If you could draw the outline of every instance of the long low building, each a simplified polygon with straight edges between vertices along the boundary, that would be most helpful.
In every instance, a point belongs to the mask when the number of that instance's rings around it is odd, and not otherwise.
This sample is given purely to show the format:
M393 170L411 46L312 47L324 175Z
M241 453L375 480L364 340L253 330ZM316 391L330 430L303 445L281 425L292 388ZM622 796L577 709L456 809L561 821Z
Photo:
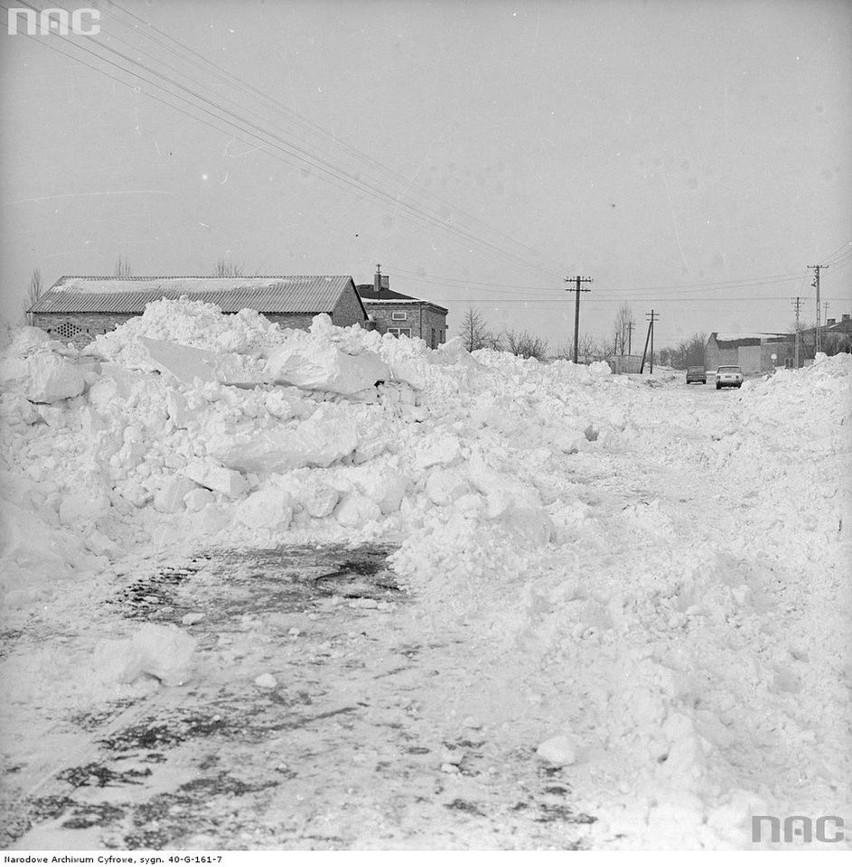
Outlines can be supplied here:
M751 333L733 334L713 332L709 337L705 351L705 366L713 371L722 365L738 365L745 374L765 372L777 367L783 367L793 358L795 349L793 336L789 334L773 333Z
M351 276L177 277L140 277L62 276L30 309L34 325L43 329L56 338L82 346L98 335L112 330L133 317L142 315L147 304L157 300L187 298L216 304L224 313L235 313L246 308L257 310L270 320L288 328L307 329L316 314L327 313L337 326L367 325L368 315Z

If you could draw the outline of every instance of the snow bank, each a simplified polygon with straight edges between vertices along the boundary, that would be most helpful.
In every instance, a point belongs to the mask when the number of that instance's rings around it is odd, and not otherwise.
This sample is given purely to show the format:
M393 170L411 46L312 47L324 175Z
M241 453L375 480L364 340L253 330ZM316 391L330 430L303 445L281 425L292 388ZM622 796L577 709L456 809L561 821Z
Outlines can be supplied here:
M740 559L711 539L685 547L678 539L678 517L605 475L603 455L612 460L670 412L661 395L633 377L614 377L606 365L543 364L484 349L469 356L456 342L431 352L423 342L334 326L319 316L309 333L282 330L250 310L226 317L212 305L185 300L151 303L144 315L99 338L79 358L69 355L31 329L14 338L0 362L6 471L14 498L4 509L0 571L7 605L25 606L63 580L87 575L129 550L193 550L200 546L402 539L393 566L416 585L427 628L459 627L476 649L477 707L456 709L481 716L490 693L493 726L512 723L543 762L572 767L578 785L597 805L608 846L623 832L657 844L721 845L742 839L745 818L762 796L727 760L733 706L756 690L768 716L794 697L802 676L794 655L768 660L766 596L772 581L765 549L744 533L731 539ZM815 485L823 485L827 465L836 471L835 497L809 519L828 541L845 506L837 446L840 426L848 423L852 359L846 356L745 386L735 400L738 425L695 453L701 461L752 480L767 504L767 536L779 511L795 508L791 477L759 457L802 424L801 446ZM192 650L179 636L150 633L125 646L122 678L146 674L171 683L185 677ZM806 636L799 641L801 653L822 654L831 673L838 668L838 644ZM784 541L788 563L804 563L794 539ZM693 417L682 419L685 431L697 427ZM607 504L589 496L590 485Z

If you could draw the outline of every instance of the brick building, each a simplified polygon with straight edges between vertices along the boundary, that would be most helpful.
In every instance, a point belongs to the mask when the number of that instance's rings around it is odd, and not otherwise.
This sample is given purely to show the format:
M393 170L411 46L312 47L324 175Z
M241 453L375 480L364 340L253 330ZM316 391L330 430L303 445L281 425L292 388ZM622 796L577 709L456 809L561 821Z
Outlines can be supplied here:
M316 314L327 313L335 325L344 326L355 324L366 326L369 317L351 276L192 277L85 277L63 276L30 309L34 324L58 339L82 346L98 335L112 330L129 319L142 314L148 303L165 298L176 299L183 297L213 303L229 314L248 308L256 310L283 327L307 329Z
M795 351L794 336L789 334L772 333L725 334L714 332L709 337L705 351L705 368L715 370L721 365L739 365L744 374L770 371L776 367L784 367L788 359L792 359Z
M378 331L399 336L418 337L424 340L429 347L434 349L446 342L448 310L434 303L390 290L388 276L376 272L373 284L358 284L357 290Z

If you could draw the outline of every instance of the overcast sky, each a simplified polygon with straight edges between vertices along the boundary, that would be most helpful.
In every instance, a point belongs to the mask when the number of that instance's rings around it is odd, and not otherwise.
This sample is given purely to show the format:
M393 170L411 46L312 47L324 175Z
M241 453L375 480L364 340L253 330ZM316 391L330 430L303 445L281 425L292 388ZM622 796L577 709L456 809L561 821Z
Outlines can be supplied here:
M47 285L63 274L111 274L119 254L126 255L135 275L210 274L217 259L227 255L249 274L349 274L368 283L377 262L391 278L391 288L449 306L451 333L469 306L477 306L492 325L531 329L556 345L570 340L574 297L564 291L564 277L583 274L595 280L582 299L581 332L608 336L618 305L628 300L643 338L647 310L660 311L656 342L661 347L700 331L785 330L793 320L792 297L806 298L805 319L814 320L814 295L806 265L829 262L821 283L829 317L852 311L852 254L852 4L843 0L694 0L565 0L558 2L379 0L150 0L93 1L101 13L99 34L87 37L9 35L2 27L2 310L17 320L31 270L38 266ZM34 5L75 9L75 4L38 1Z

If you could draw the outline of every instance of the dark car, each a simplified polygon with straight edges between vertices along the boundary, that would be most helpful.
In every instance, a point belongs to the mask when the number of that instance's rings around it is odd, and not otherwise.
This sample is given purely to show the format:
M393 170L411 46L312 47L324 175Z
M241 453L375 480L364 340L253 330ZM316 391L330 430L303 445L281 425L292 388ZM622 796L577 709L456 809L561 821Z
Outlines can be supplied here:
M705 368L702 366L691 366L687 368L686 377L686 383L699 382L705 385L707 380Z

